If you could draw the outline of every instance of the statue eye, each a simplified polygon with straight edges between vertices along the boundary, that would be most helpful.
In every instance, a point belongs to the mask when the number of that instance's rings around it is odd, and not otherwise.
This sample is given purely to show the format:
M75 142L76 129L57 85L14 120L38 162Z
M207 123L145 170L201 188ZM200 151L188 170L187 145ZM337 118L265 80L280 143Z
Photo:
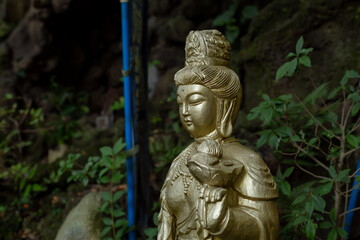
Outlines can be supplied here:
M204 102L205 101L207 100L201 95L199 94L194 94L190 96L189 99L189 104L194 106L197 105L198 105Z

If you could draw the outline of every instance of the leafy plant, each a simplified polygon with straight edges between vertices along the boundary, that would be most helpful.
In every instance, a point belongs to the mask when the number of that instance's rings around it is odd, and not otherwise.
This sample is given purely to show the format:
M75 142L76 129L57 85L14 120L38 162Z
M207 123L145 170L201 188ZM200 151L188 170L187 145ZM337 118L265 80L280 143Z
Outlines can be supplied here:
M231 45L236 40L240 33L240 28L244 25L247 20L251 19L255 16L256 16L258 12L258 8L256 6L252 5L248 5L243 8L240 14L240 18L238 20L237 18L237 14L236 14L239 8L240 0L235 0L230 6L227 10L216 17L213 22L213 26L220 27L225 27L225 34L226 38L229 42Z
M145 229L144 231L146 238L147 236L146 240L154 240L152 239L156 238L158 231L158 210L160 206L160 202L154 202L153 204L152 211L154 212L153 217L153 225L154 223L155 227L150 227Z
M279 203L283 210L283 218L287 223L283 230L285 239L290 231L297 237L301 231L310 239L315 239L318 228L329 229L328 239L346 238L346 233L343 229L344 225L344 217L347 212L347 205L348 197L354 189L349 187L349 183L355 178L355 171L348 168L351 163L351 155L360 149L360 137L354 134L356 130L360 128L360 119L359 115L360 105L360 75L352 69L345 72L338 87L330 89L328 83L324 83L313 90L304 100L290 94L281 96L271 99L267 94L262 95L264 100L247 115L249 120L258 119L262 122L261 129L258 133L260 137L257 142L258 147L267 144L279 154L283 156L282 163L292 166L283 173L279 170L275 179L280 191ZM280 78L286 74L291 77L300 65L311 66L307 55L312 49L302 49L303 41L302 36L297 43L296 53L287 54L296 58L281 66L277 72L276 80ZM292 188L287 179L293 171L294 167L309 175L309 181ZM334 198L334 203L325 200ZM303 240L303 235L298 237Z
M90 181L95 181L99 184L104 185L107 190L102 191L102 205L98 210L104 215L102 220L104 227L101 233L101 238L105 240L113 239L114 240L121 239L127 232L129 230L127 221L125 217L126 215L122 207L119 203L120 198L127 192L118 188L126 175L124 167L126 157L132 153L123 151L126 145L121 138L116 141L113 147L105 146L100 148L101 156L97 156L89 157L84 167L77 163L82 154L69 154L66 160L61 160L59 163L59 168L56 172L52 172L47 182L57 182L66 173L70 173L67 178L67 182L77 182L85 186L87 186Z
M9 93L6 94L4 99L0 100L0 160L2 160L9 163L9 165L17 163L22 160L23 154L23 148L30 145L31 141L24 139L23 134L26 133L31 133L39 131L40 125L44 120L44 116L41 108L34 108L31 101L20 97L16 97Z
M78 93L73 90L73 89L59 85L55 80L54 76L50 79L51 85L51 94L47 94L47 99L50 104L52 108L56 113L54 121L50 121L52 131L48 131L47 138L53 144L60 144L65 143L74 138L78 137L81 131L81 128L79 124L78 119L85 114L89 113L89 108L86 106L85 101L86 99L84 94L80 92Z
M294 57L291 61L286 62L280 67L279 68L276 73L276 81L277 81L286 75L286 76L291 77L301 64L302 65L306 67L311 67L311 61L309 57L308 56L309 53L313 51L313 48L309 48L305 49L301 48L303 47L304 40L302 36L301 36L297 42L296 44L295 53L291 52L285 57L288 58Z

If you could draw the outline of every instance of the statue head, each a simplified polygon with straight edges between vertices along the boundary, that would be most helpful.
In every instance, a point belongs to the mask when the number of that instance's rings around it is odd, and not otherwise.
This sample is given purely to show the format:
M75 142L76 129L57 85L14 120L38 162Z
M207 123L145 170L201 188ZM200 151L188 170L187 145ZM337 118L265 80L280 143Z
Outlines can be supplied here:
M185 49L186 55L185 67L177 72L174 78L175 82L178 87L178 95L181 119L184 126L193 137L202 137L214 131L221 137L228 137L231 135L238 113L241 102L242 94L242 90L239 79L235 72L229 68L230 52L230 45L219 31L215 30L206 30L202 31L191 31L186 40L186 45ZM204 96L208 102L206 106L200 107L200 105L193 105L198 107L197 111L203 111L204 116L197 127L198 129L191 129L186 120L186 109L182 106L185 96L179 90L191 90L193 94L200 89L200 95ZM200 133L196 132L199 128L206 128L208 129L201 129ZM201 98L194 96L195 100ZM206 90L201 89L206 88Z

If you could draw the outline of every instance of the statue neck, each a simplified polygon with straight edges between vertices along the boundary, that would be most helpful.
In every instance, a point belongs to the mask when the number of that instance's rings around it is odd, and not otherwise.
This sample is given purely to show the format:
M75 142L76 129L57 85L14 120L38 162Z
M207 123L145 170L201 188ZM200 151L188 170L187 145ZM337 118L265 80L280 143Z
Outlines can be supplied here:
M197 144L199 144L206 140L220 140L221 138L221 136L219 135L217 130L215 128L215 130L205 136L198 138L194 138L194 139Z

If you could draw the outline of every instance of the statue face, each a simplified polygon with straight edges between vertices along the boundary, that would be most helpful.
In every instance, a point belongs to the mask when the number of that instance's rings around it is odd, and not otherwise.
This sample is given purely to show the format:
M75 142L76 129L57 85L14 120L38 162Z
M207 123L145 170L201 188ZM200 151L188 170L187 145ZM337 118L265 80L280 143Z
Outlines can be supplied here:
M177 101L179 105L179 112L181 121L184 128L188 131L191 136L196 138L205 136L215 130L216 126L216 117L217 109L216 98L212 92L208 88L201 85L195 84L190 85L179 85L177 92Z

